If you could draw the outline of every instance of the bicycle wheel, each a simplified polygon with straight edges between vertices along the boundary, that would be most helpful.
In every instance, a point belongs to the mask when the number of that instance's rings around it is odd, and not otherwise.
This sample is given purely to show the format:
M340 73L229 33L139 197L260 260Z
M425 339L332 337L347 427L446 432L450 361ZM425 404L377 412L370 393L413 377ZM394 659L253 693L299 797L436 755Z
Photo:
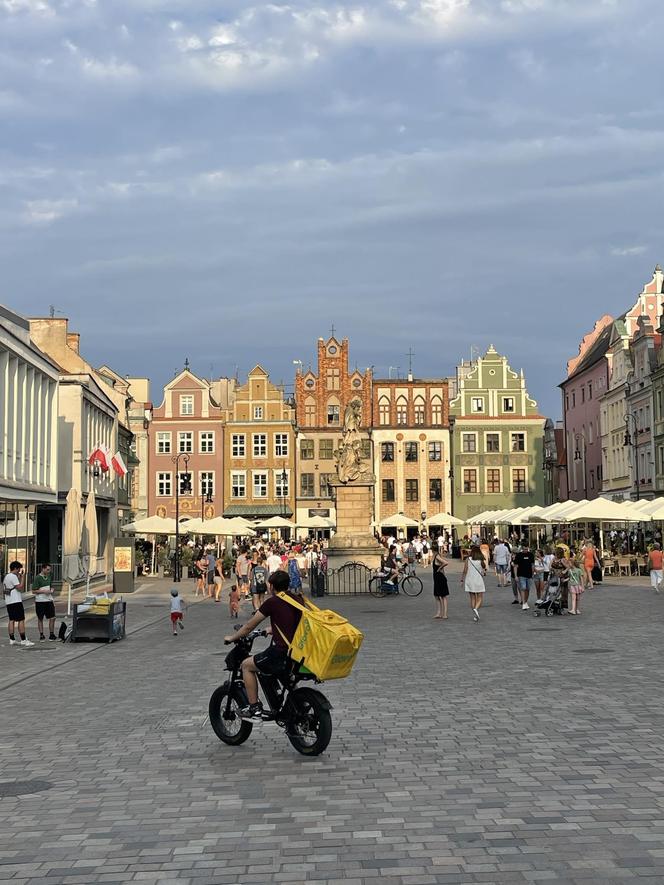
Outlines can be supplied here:
M410 597L415 597L421 595L423 588L423 584L420 578L413 575L411 575L404 578L401 584L401 588L406 595Z
M383 598L386 594L383 588L382 584L382 580L379 576L375 576L370 579L368 586L369 592L373 597L379 598Z
M290 713L290 722L286 730L287 737L294 748L303 755L316 756L323 752L327 747L330 741L332 733L332 722L329 709L322 702L317 692L302 687L292 692L288 701Z
M241 719L239 711L242 704L242 700L233 687L229 715L226 719L226 701L229 691L228 683L216 688L209 701L209 715L210 723L215 733L220 740L229 745L236 746L245 742L251 734L253 727L253 723Z

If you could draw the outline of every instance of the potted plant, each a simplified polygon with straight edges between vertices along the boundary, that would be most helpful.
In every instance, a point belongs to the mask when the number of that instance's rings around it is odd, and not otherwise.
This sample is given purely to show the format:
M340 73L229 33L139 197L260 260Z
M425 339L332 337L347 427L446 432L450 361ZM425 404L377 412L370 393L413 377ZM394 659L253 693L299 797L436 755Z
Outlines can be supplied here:
M182 568L186 570L185 576L188 578L192 576L193 555L191 547L187 545L182 548L180 556L180 561Z
M143 550L139 547L135 547L135 559L136 575L140 577L143 573L145 560Z

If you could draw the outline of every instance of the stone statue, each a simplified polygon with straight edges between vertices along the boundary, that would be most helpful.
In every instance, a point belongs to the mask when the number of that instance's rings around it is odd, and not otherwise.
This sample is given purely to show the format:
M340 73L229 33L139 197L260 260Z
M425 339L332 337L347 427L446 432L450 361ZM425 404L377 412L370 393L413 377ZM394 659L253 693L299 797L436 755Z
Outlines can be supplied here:
M361 458L361 439L359 431L361 420L361 403L360 399L353 399L345 409L341 446L335 452L335 457L338 477L341 482L346 483L356 480L368 472Z

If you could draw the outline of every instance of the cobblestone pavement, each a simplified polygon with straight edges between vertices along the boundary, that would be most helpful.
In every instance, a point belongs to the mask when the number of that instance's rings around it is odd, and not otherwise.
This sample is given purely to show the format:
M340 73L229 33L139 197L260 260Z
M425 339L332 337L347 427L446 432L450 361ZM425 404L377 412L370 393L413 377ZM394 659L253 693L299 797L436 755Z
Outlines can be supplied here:
M242 748L228 748L217 740L205 719L208 695L223 678L221 638L229 625L226 607L205 601L190 608L182 636L170 636L165 587L154 587L129 600L129 623L141 628L116 646L59 646L46 652L11 648L0 638L0 757L0 882L39 883L286 883L425 885L429 883L598 883L664 882L664 698L662 632L664 602L640 581L585 594L583 616L539 620L511 605L511 592L490 586L480 625L474 624L454 573L449 621L434 621L430 580L419 599L355 597L331 602L367 633L360 660L351 679L323 686L334 705L334 736L328 752L315 760L298 756L275 725L260 726ZM21 787L13 781L34 781L23 796L5 795Z

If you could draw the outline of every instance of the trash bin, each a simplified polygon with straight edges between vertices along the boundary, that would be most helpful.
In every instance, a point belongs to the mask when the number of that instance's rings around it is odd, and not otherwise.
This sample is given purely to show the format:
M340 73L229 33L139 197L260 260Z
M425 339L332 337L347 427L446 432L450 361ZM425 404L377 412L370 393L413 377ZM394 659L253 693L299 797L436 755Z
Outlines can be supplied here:
M120 640L125 637L126 619L126 601L116 601L109 606L108 613L102 613L90 610L90 605L75 604L73 612L73 624L71 638L71 642L84 641L102 641L111 642ZM79 608L84 610L79 612Z

